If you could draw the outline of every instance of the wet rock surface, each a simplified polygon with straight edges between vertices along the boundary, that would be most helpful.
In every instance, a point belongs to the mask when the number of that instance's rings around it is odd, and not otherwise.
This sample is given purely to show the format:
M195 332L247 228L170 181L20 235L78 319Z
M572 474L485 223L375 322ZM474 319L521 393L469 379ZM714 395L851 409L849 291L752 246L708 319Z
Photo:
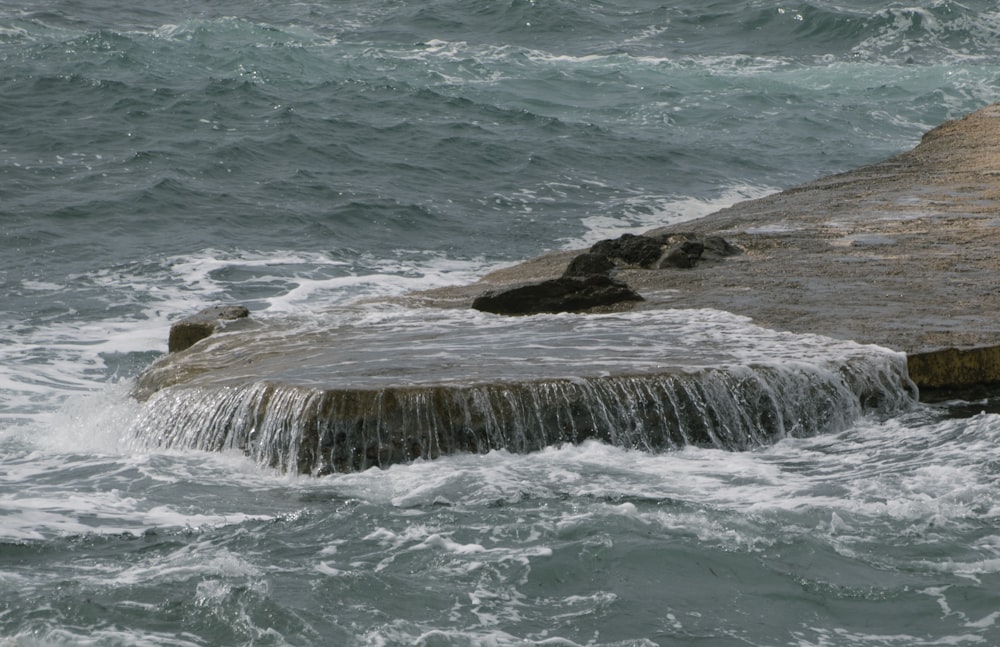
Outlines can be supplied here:
M473 300L472 305L474 309L497 314L518 315L584 311L632 302L642 302L644 298L624 282L612 276L613 272L621 268L688 269L696 265L709 245L713 260L740 253L738 249L717 235L703 241L693 234L664 234L652 236L626 234L618 238L600 241L589 250L573 257L560 277L486 291Z
M918 383L940 385L958 379L958 385L1000 382L1000 366L990 361L991 349L1000 345L1000 258L996 251L1000 243L1000 105L993 105L929 131L916 148L875 164L825 178L760 199L744 202L684 225L685 233L705 242L705 249L697 264L690 268L617 266L614 275L646 298L639 308L714 308L748 316L762 326L881 345L913 355L958 350L969 370L949 370L934 377L922 372ZM483 290L559 277L572 259L587 250L554 252L486 275L477 284L424 292L412 299L432 305L466 306ZM646 232L645 237L662 239L677 234L663 228ZM736 246L742 253L724 256L727 246ZM970 361L970 355L982 354L981 360Z
M200 311L175 323L171 326L168 340L168 352L173 353L185 350L199 341L208 337L217 331L226 322L249 317L249 310L241 305L221 305L207 308Z
M477 309L515 314L574 311L629 306L660 321L672 309L723 311L749 317L764 330L814 334L897 349L890 371L859 370L863 378L835 400L794 393L795 385L814 385L813 378L785 380L757 372L758 391L742 372L731 381L721 373L693 390L689 382L675 390L669 371L635 377L626 368L581 381L578 372L560 381L527 381L520 367L516 379L452 385L400 384L397 372L387 376L394 384L376 389L295 385L305 367L332 365L317 359L317 344L344 345L343 337L295 335L278 349L265 336L262 350L247 349L245 336L218 335L191 348L227 320L246 316L242 310L209 309L174 325L170 353L139 378L135 397L147 400L148 433L168 447L197 436L203 449L240 449L280 468L312 473L361 469L458 451L529 451L551 443L595 438L641 449L699 444L738 449L786 435L801 420L822 420L822 413L768 408L769 394L780 393L789 404L818 402L825 412L897 410L900 398L912 404L911 379L934 398L992 398L1000 389L1000 199L1000 108L997 104L929 131L916 148L888 160L725 209L675 230L662 229L602 242L589 249L555 252L488 274L474 284L415 293L401 299L408 305ZM745 425L747 412L754 412L749 440L720 437L721 431ZM726 422L726 410L709 411L733 395L737 422ZM576 345L588 352L586 363L618 352ZM835 375L829 386L837 392L852 380ZM537 438L510 434L517 429L541 433ZM684 398L704 391L708 396L692 404ZM522 320L525 327L546 320L546 316ZM433 330L435 338L447 337L449 330ZM852 371L849 359L837 370Z

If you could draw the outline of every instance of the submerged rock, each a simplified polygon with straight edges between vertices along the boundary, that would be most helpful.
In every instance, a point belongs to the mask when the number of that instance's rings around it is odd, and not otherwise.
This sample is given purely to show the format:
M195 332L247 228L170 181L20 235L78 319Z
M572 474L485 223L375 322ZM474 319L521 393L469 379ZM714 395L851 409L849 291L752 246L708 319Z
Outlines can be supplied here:
M597 307L632 301L644 301L643 297L622 282L603 274L591 274L583 277L568 276L484 293L475 299L472 304L473 309L496 314L521 315L582 311Z
M204 309L194 315L185 318L173 324L170 329L168 344L168 351L172 353L185 350L199 341L212 335L224 321L230 321L249 317L249 310L241 305L230 305L228 306L215 306Z

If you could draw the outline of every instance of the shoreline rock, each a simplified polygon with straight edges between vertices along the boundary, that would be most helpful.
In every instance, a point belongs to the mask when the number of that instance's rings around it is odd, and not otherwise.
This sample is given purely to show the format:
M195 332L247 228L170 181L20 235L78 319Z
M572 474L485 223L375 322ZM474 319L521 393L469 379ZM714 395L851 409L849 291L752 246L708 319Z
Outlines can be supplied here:
M220 305L204 309L173 324L170 329L168 340L168 352L173 353L182 351L189 348L199 341L212 335L227 322L249 317L249 310L241 305Z
M711 255L708 245L698 265L683 271L616 265L615 276L647 299L636 308L712 308L748 316L760 325L778 330L818 334L888 347L915 357L940 356L928 369L913 372L916 383L926 389L958 389L1000 382L1000 337L1000 265L996 251L1000 244L1000 104L994 104L928 131L915 148L880 162L820 179L755 200L746 201L685 224L685 233L706 241L717 235L743 252L726 258L724 263L703 264ZM559 277L568 263L588 249L549 253L485 275L476 284L426 291L409 297L415 303L447 307L465 307L482 291ZM970 351L984 359L959 371L953 364ZM653 238L673 233L663 227L643 234Z
M697 264L707 248L715 260L740 253L739 249L717 235L701 240L693 234L666 234L651 236L626 234L618 238L602 240L571 260L560 277L485 291L474 299L471 305L473 309L497 314L514 315L567 312L580 312L646 300L623 281L610 275L618 268L655 269L689 269Z
M625 307L662 312L671 308L723 310L752 319L758 327L884 346L908 355L892 354L892 377L860 372L875 383L852 392L863 409L878 392L912 403L912 379L926 401L954 398L997 400L1000 389L1000 203L1000 107L999 103L933 129L911 150L881 162L727 208L686 224L683 234L664 228L579 250L550 253L488 274L473 284L414 293L399 300L409 305L458 309L509 298L520 313ZM513 419L547 434L543 442L577 442L593 429L626 429L638 419L644 429L655 424L674 432L660 396L650 396L649 381L616 371L589 381L569 378L537 383L533 392L516 376L495 384L459 385L394 381L375 390L330 386L325 371L337 372L338 360L325 360L316 348L338 348L343 341L323 330L290 339L280 327L256 331L256 349L246 348L247 337L231 335L191 347L240 311L206 310L177 324L179 341L170 348L188 348L161 358L137 380L136 398L155 400L148 433L163 442L164 434L197 435L210 423L204 449L227 447L274 452L264 459L298 470L356 469L452 451L478 451L500 447L525 452L538 445L514 442L507 434ZM618 403L589 410L591 393L607 393L609 384L626 385ZM429 430L417 453L411 437L394 438L418 421ZM618 301L603 305L582 300L590 291L616 293ZM559 408L551 421L542 420L550 405L539 406L540 398L553 396ZM296 387L304 369L319 370L320 382ZM621 422L588 424L609 411L622 416ZM681 411L705 411L683 400L687 387L677 391ZM454 443L431 447L444 434L456 433ZM830 360L850 372L852 361L845 356ZM221 408L207 417L194 401ZM264 444L257 432L265 427L274 433ZM392 398L412 401L414 406L390 406ZM798 381L767 388L784 393ZM814 391L790 399L812 402ZM580 431L577 435L559 436L563 427ZM457 361L476 361L475 343L469 356ZM751 393L750 404L769 400ZM300 446L302 438L314 443L311 449ZM458 409L447 407L460 394Z

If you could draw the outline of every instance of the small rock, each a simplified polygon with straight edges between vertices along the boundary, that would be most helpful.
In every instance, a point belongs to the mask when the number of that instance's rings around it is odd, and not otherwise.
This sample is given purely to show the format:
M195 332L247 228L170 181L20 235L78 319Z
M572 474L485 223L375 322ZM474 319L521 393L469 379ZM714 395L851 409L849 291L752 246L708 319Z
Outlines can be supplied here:
M249 316L249 311L246 307L237 305L209 307L193 315L174 323L170 329L168 344L168 351L172 353L184 350L201 340L213 334L219 326L220 322L245 318Z

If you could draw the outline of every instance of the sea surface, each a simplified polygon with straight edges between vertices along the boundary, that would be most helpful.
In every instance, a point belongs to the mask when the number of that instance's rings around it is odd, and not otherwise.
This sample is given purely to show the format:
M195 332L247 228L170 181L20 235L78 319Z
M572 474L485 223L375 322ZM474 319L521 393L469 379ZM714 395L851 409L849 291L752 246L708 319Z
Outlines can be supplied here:
M331 308L356 307L378 318L387 365L420 313L376 302L413 290L460 283L547 250L582 247L611 236L685 222L737 202L876 161L913 147L928 128L1000 100L1000 8L986 0L825 1L329 0L302 2L159 0L0 0L0 645L674 646L887 646L1000 644L1000 418L971 402L955 408L905 403L889 411L857 412L834 428L737 452L694 445L653 452L593 441L519 453L502 449L318 477L285 473L241 452L159 447L140 434L144 406L128 396L136 376L165 352L169 323L215 303L245 303L255 319L322 318ZM671 312L672 349L692 345L708 320L723 322L733 357L765 355L768 334L727 313ZM837 363L845 342L784 335L780 344L797 362ZM468 353L475 339L446 357L454 381L490 366ZM897 363L891 350L867 348L865 355ZM579 350L563 344L561 355L581 362ZM447 324L467 331L452 312Z

